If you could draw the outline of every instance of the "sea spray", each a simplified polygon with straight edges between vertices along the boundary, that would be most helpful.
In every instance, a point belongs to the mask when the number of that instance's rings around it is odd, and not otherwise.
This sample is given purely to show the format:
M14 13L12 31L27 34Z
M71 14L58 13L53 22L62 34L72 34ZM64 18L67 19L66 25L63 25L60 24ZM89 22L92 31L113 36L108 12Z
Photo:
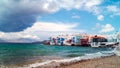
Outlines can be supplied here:
M115 49L114 48L114 53L118 56L120 56L120 43L118 47L117 45Z

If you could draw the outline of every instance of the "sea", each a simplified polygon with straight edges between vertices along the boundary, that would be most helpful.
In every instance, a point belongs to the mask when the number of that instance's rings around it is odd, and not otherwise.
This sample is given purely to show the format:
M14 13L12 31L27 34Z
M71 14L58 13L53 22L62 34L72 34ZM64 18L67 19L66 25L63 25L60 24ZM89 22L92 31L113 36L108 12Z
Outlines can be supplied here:
M31 64L32 66L32 63L34 67L34 63L41 63L45 62L49 60L49 61L54 60L69 59L79 57L88 56L88 57L90 56L94 57L107 56L113 55L113 48L96 48L88 47L72 46L58 46L60 45L56 46L47 45L39 44L32 44L20 43L22 44L18 43L20 44L16 43L7 43L3 44L0 44L0 68L4 67L9 68L14 68L27 66Z

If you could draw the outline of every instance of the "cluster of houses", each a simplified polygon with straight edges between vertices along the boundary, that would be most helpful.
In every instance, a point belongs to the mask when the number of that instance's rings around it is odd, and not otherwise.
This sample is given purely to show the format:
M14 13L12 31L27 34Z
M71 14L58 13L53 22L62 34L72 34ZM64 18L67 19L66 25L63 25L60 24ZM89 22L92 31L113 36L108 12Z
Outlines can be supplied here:
M70 35L66 34L68 35L63 35L53 36L49 38L48 44L51 45L61 45L76 46L85 46L98 47L113 46L120 44L119 43L120 38L117 36L120 36L120 33L119 33L115 35L98 35L84 34L78 34Z

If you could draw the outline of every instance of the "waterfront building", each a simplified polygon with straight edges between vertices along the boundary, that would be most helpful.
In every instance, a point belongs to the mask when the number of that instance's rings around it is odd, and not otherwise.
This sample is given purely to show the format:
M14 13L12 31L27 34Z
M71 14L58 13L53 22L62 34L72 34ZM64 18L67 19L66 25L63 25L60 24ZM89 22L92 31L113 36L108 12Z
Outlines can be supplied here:
M98 34L100 35L96 34L98 35L84 34L76 34L68 35L70 34L65 35L61 35L55 36L50 37L50 45L66 45L70 46L68 45L73 46L85 46L100 47L108 46L119 44L116 42L120 42L120 32L116 34L106 35L101 34L103 35Z

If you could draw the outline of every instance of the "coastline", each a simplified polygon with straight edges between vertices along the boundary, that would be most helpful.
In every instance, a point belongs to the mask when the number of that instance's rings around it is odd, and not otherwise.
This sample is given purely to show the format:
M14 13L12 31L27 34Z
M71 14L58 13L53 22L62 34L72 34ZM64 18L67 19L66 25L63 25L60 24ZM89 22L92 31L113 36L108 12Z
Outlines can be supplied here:
M48 65L46 64L45 66L41 66L33 67L34 68L119 68L120 66L120 57L115 55L111 56L109 56L98 58L91 59L78 61L79 62L75 62L63 64L61 63L60 65L56 63L55 65L55 62L52 62L52 65Z
M115 55L113 56L106 57L100 58L92 59L84 61L82 61L68 65L63 65L57 68L119 68L120 66L120 57ZM39 68L39 67L38 66L38 68Z
M26 68L65 68L67 66L78 63L81 63L85 61L89 62L91 60L97 60L111 57L115 57L115 54L112 53L108 55L104 54L102 54L98 52L99 53L87 54L86 55L79 57L71 58L67 59L53 60L48 61L40 63L37 63L31 64ZM67 68L69 68L68 66ZM94 63L93 62L93 64L94 64ZM75 64L75 66L76 66L76 65Z

